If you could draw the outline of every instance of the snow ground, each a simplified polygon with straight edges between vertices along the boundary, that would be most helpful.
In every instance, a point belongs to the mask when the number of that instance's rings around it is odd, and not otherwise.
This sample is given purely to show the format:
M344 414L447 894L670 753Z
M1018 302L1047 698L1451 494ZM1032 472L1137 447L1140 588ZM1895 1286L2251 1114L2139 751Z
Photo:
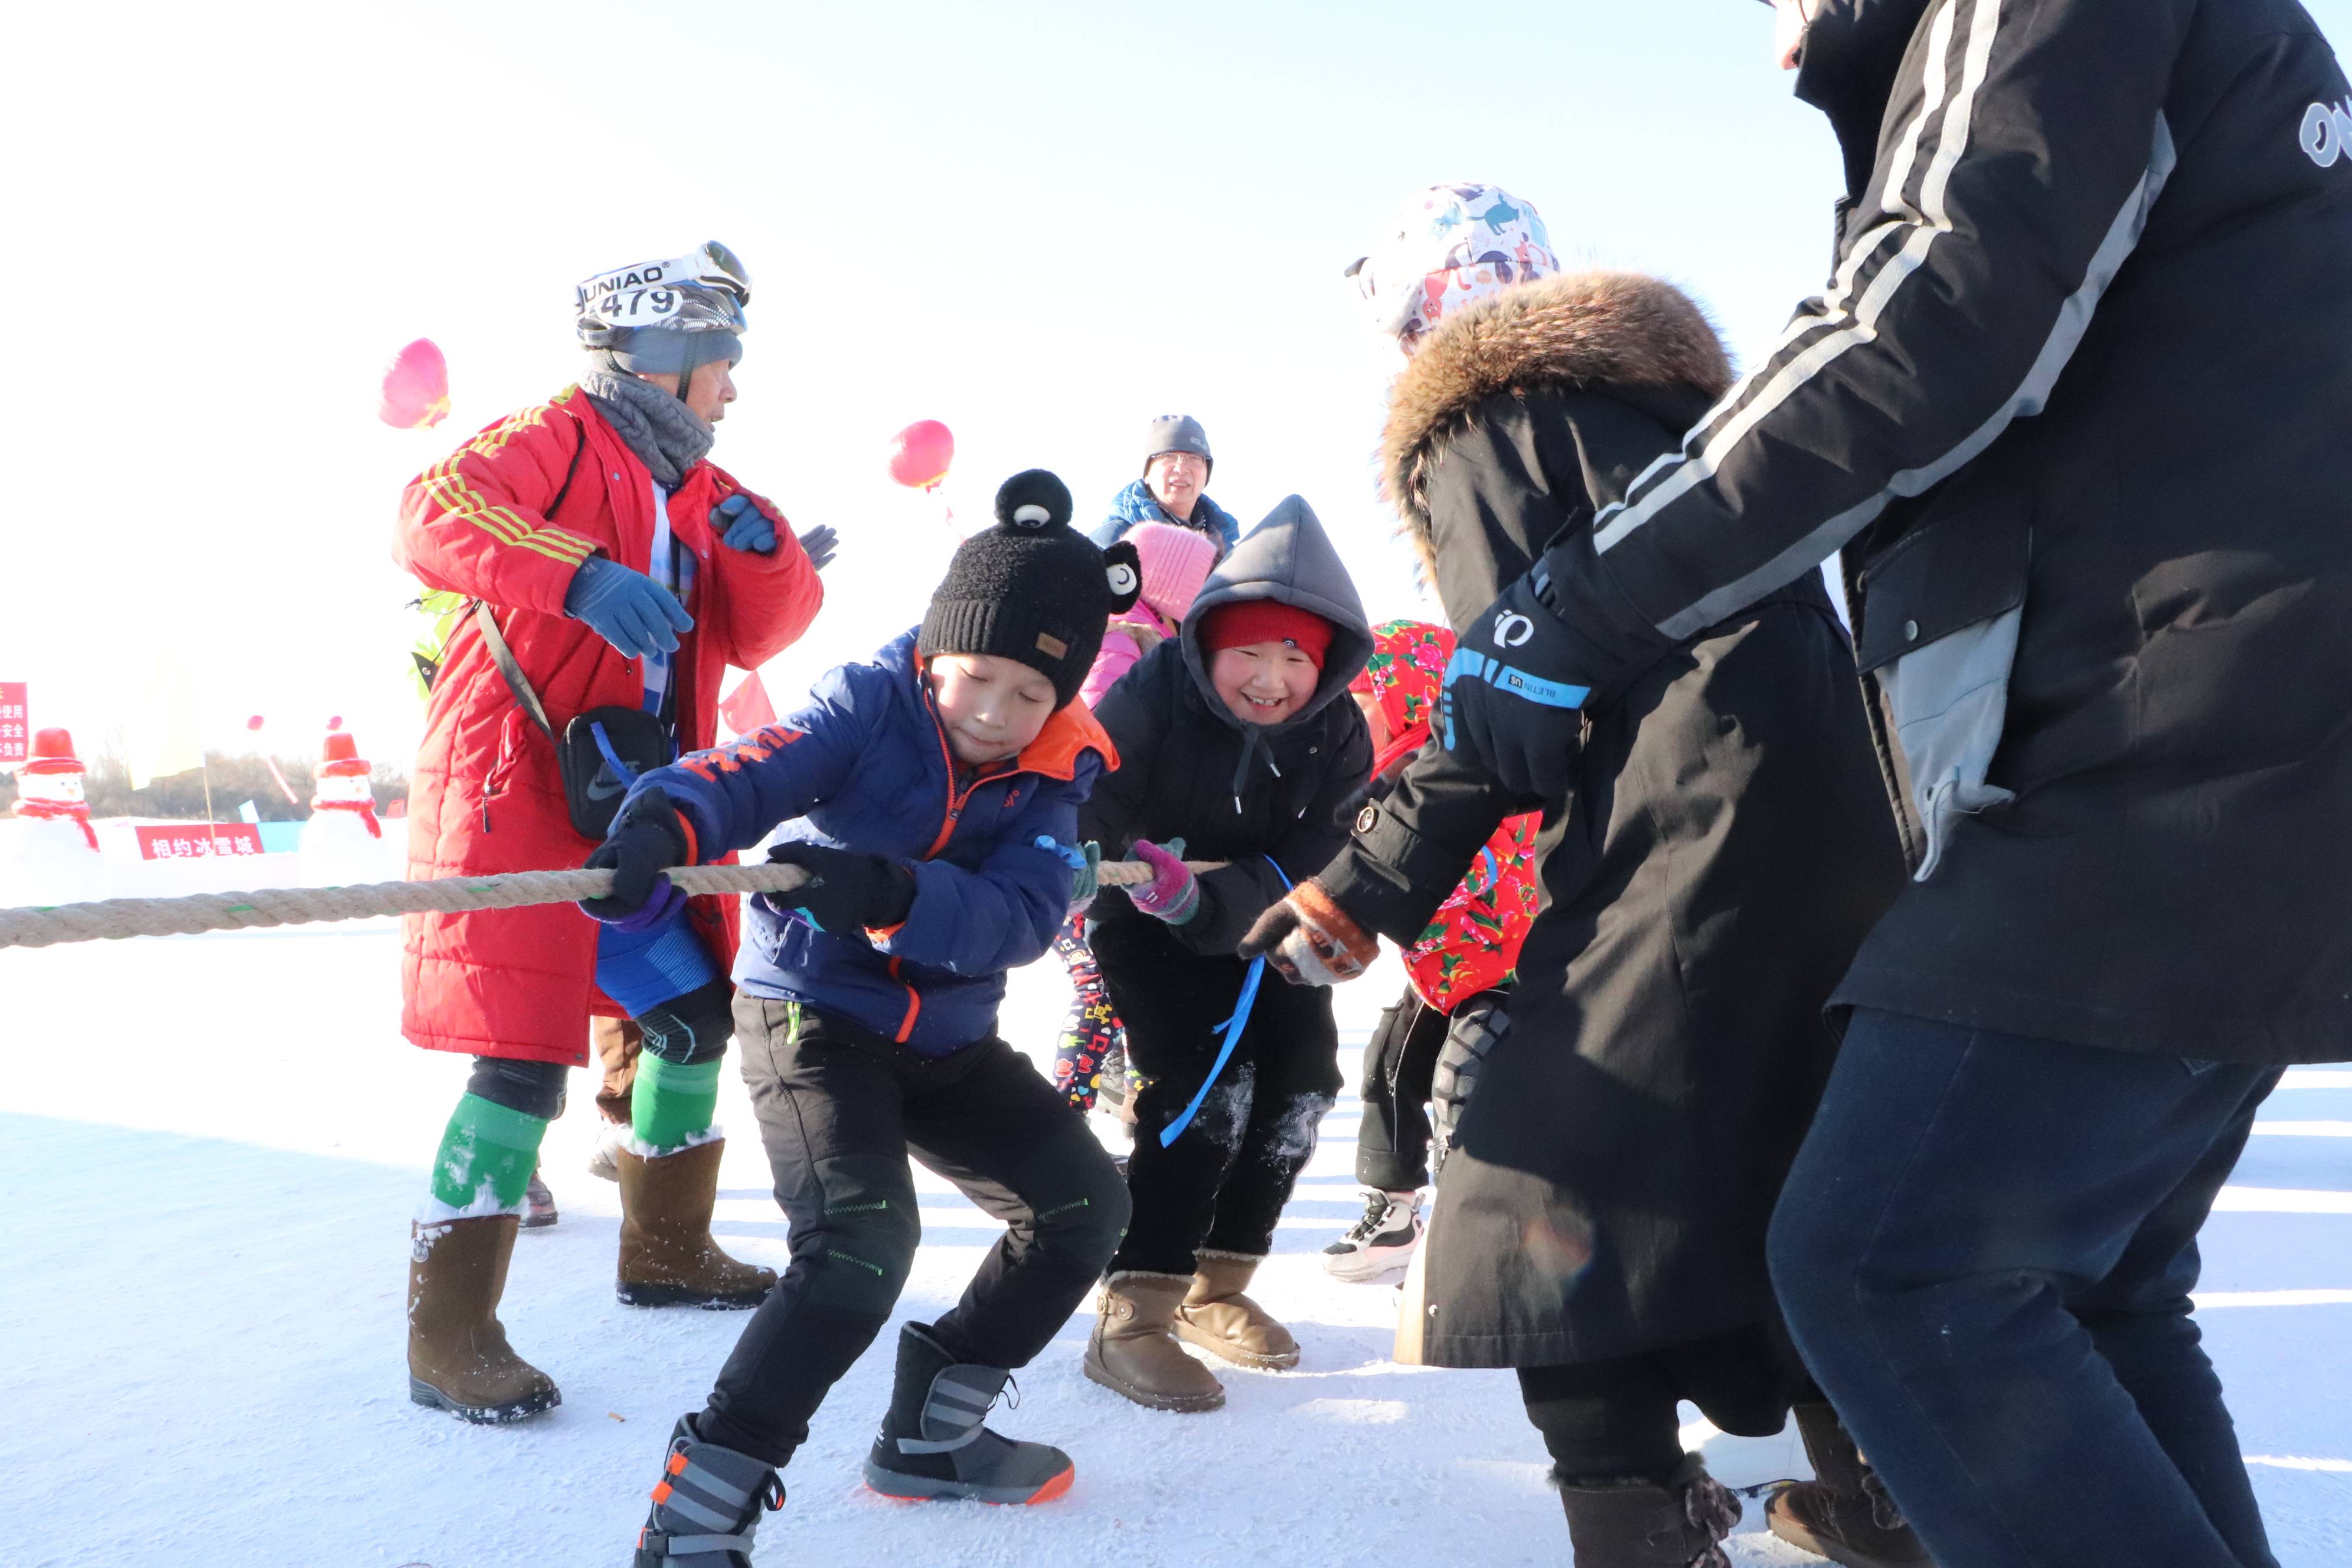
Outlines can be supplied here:
M610 1294L617 1190L581 1173L595 1122L584 1077L545 1150L563 1222L520 1242L503 1315L514 1343L558 1379L567 1401L548 1417L511 1428L471 1428L407 1403L402 1357L406 1221L466 1063L409 1047L397 1037L396 927L385 921L0 953L10 1068L0 1075L0 1202L16 1238L0 1295L0 1480L28 1524L0 1538L0 1563L199 1567L250 1563L433 1568L625 1563L673 1417L698 1402L744 1321L740 1315L622 1309ZM1282 1375L1220 1368L1231 1404L1205 1417L1147 1413L1082 1380L1083 1314L1020 1379L1022 1401L999 1425L1069 1448L1079 1476L1067 1500L1032 1510L891 1504L862 1489L857 1468L887 1392L887 1339L837 1389L787 1475L791 1501L761 1531L763 1563L955 1565L1122 1565L1565 1563L1566 1532L1509 1374L1401 1368L1389 1360L1393 1291L1329 1281L1313 1256L1358 1210L1350 1173L1357 1106L1335 1109L1257 1292L1305 1342L1305 1366ZM2283 1563L2308 1568L2352 1559L2352 1069L2291 1073L2207 1234L2205 1332L2228 1384ZM733 1127L716 1232L739 1256L782 1266L785 1240L740 1082L727 1075L720 1120ZM926 1319L951 1304L993 1231L958 1194L924 1178L926 1242L900 1311ZM1007 1037L1042 1050L1067 993L1050 961L1015 977ZM1734 1485L1804 1472L1793 1433L1769 1442L1709 1441L1710 1464ZM1339 992L1350 1070L1392 973ZM1732 1552L1739 1564L1815 1563L1764 1535L1755 1503Z

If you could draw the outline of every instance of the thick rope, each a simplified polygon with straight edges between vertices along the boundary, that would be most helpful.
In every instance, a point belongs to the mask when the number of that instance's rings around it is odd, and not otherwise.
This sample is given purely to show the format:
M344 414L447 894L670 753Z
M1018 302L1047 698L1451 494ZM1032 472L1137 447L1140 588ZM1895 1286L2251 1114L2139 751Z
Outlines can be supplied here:
M420 912L459 912L578 901L609 895L613 873L608 868L513 873L325 888L275 889L157 899L124 899L51 906L0 909L0 949L39 947L71 942L332 921ZM763 865L682 867L667 873L676 887L697 895L791 892L803 885L808 874L798 866ZM1097 872L1101 886L1132 886L1150 881L1152 868L1138 861L1104 862ZM1196 871L1214 868L1220 862L1187 862Z

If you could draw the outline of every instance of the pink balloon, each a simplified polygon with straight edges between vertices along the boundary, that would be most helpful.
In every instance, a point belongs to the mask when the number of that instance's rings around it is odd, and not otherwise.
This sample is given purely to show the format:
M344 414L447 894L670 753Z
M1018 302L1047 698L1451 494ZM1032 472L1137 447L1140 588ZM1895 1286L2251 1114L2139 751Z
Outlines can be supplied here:
M379 416L384 423L397 428L428 428L440 423L449 409L447 364L442 353L431 340L421 338L404 346L387 368L383 381Z
M929 490L937 488L947 476L955 451L952 434L945 425L934 420L922 420L908 426L894 437L888 467L892 479L903 486Z

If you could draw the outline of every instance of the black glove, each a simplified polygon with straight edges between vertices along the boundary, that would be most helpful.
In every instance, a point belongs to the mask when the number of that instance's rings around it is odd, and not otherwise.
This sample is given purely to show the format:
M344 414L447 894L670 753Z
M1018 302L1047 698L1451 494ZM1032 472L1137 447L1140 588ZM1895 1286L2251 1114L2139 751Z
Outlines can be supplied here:
M600 921L637 931L667 919L686 899L661 872L688 861L688 832L663 791L657 786L639 790L625 801L608 829L606 839L583 862L587 868L611 868L615 873L611 895L580 901L582 910Z
M1540 561L1531 574L1514 582L1460 638L1443 681L1439 730L1445 751L1458 752L1506 788L1524 796L1555 802L1569 794L1583 728L1582 706L1591 695L1584 668L1591 647L1544 602L1545 568Z
M1488 1054L1507 1033L1511 1023L1499 993L1488 991L1470 998L1453 1016L1433 1075L1431 1099L1435 1149L1433 1175L1440 1172L1456 1137L1458 1128Z
M803 911L822 931L839 932L895 926L908 918L917 891L916 877L907 867L889 858L794 841L772 847L766 857L773 864L799 866L811 873L811 879L795 891L766 895L775 904Z

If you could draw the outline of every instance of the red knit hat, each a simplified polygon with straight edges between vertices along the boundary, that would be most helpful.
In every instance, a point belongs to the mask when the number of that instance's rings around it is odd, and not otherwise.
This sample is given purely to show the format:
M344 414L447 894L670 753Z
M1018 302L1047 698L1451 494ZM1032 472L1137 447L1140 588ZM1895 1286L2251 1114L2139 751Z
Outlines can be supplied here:
M1213 607L1202 619L1200 636L1203 652L1211 655L1226 648L1263 642L1286 641L1302 650L1319 671L1335 635L1330 622L1310 612L1270 599L1228 602Z

